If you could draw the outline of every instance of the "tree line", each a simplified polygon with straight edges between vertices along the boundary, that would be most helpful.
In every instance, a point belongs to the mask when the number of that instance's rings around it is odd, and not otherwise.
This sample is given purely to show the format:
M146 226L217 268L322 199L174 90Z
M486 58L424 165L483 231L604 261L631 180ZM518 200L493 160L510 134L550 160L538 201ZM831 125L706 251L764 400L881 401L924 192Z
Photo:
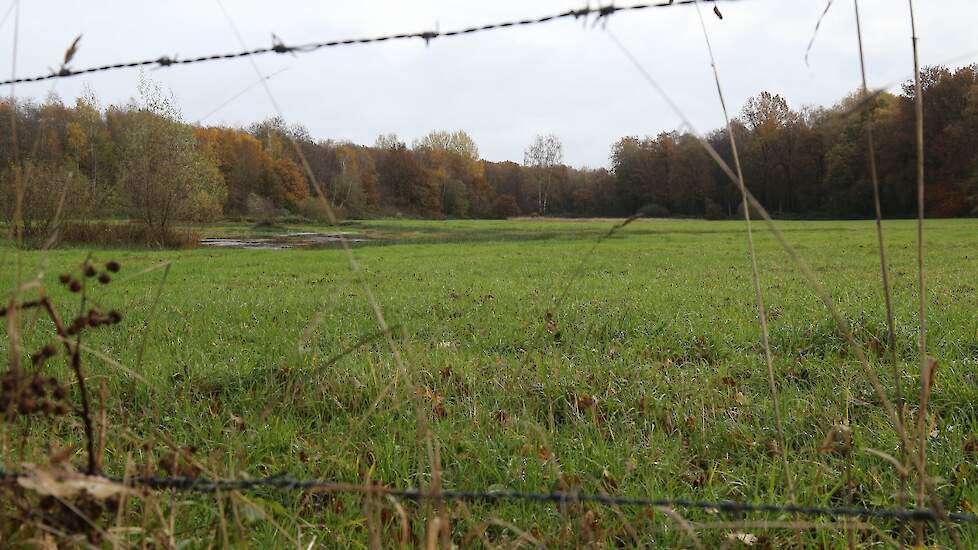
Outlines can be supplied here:
M554 135L538 135L526 148L522 163L482 161L475 141L464 131L434 131L408 145L393 134L383 134L370 146L313 138L305 127L273 117L241 129L184 122L176 102L153 81L141 75L137 96L126 104L103 107L90 90L68 106L53 94L44 101L0 101L0 195L4 217L21 220L24 233L46 232L55 212L63 219L80 220L126 217L162 231L174 223L241 217L263 218L289 213L322 220L324 209L304 162L336 210L346 217L406 215L433 218L496 218L523 215L597 216L649 215L723 218L736 216L740 200L737 189L706 154L696 136L681 131L621 138L611 147L609 169L565 166L561 141ZM747 185L771 212L788 217L867 217L873 215L866 140L867 124L875 128L882 206L887 217L910 216L916 209L915 180L914 88L907 83L899 94L881 93L867 105L855 91L833 106L791 109L782 96L765 91L748 100L732 124ZM926 206L928 216L963 216L978 212L978 64L955 69L939 66L923 70ZM709 133L705 138L732 164L730 140L724 128Z
M916 145L913 82L904 85L900 94L881 93L867 105L856 91L830 107L807 107L793 111L781 95L764 92L748 100L732 126L747 186L770 212L790 217L860 218L874 216L866 135L867 125L873 124L882 208L887 217L904 217L916 214ZM734 215L740 203L739 191L698 144L696 138L686 133L670 132L653 137L624 137L614 145L611 157L619 213L646 209L648 214L723 217ZM928 217L978 215L978 64L960 68L928 67L922 71L923 92L926 195L925 206ZM732 167L731 143L726 129L718 129L705 137Z

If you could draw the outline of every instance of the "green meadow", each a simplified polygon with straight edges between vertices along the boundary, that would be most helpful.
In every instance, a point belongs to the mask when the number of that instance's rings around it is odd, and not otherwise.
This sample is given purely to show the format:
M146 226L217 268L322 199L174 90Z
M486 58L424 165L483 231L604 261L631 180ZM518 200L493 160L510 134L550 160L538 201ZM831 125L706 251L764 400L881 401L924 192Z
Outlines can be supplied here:
M615 220L379 221L348 222L342 229L371 241L352 247L358 274L341 248L140 250L76 248L20 251L0 246L0 284L38 280L67 319L77 314L80 299L57 282L59 273L75 273L88 256L98 265L113 259L123 267L108 286L86 279L88 302L123 313L123 323L86 332L84 363L96 409L105 413L105 471L113 475L186 473L166 462L174 447L187 450L194 475L231 477L288 476L406 488L430 483L436 470L444 488L463 490L575 491L658 498L891 507L900 505L898 470L878 453L901 457L899 439L857 360L820 301L766 227L757 223L755 237L786 442L780 446L756 312L744 223L640 219L607 235ZM936 478L936 493L949 511L975 513L978 500L978 220L933 220L926 223L927 350L939 362L925 423L928 473ZM161 528L176 545L196 548L228 542L265 546L368 547L365 500L354 494L279 493L258 489L244 498L182 494L158 500L159 515L134 504L122 514L121 524ZM677 519L659 510L505 501L447 505L453 541L459 546L694 546ZM890 398L895 397L873 221L785 221L778 224L824 284L868 354ZM884 222L896 320L896 348L907 419L916 426L920 385L917 328L916 221ZM730 515L677 508L706 547L721 545L735 532L757 536L756 544L846 546L846 530L829 517L797 531L758 524L712 528L712 522L809 521L789 514ZM80 468L86 459L80 422L74 416L3 424L4 466L44 462L54 446L76 445L71 460ZM423 542L425 505L378 500L385 543L397 546L402 509L410 524L412 544ZM53 325L28 311L21 319L25 356L53 339ZM885 547L906 534L893 522L875 521L853 534L865 546ZM260 237L277 231L229 224L196 229L204 236ZM367 295L368 286L391 328L390 339L403 361L395 361ZM44 365L43 374L71 380L61 354ZM978 546L978 526L958 528L965 546ZM951 543L944 528L924 532L931 544ZM850 427L851 442L839 442L840 424ZM330 231L324 227L288 226L286 231ZM11 341L5 324L0 345L8 355ZM440 463L432 468L426 430ZM905 492L906 504L914 504L913 477Z

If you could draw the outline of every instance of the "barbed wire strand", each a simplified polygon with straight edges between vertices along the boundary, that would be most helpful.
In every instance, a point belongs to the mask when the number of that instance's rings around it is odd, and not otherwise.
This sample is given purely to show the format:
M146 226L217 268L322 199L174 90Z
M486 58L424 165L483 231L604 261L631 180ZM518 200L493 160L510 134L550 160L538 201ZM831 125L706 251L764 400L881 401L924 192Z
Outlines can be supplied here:
M978 524L978 516L965 513L947 513L943 516L930 508L892 508L844 506L834 507L809 506L792 504L756 503L729 501L709 501L675 498L650 498L567 492L540 493L510 490L442 490L430 492L414 488L399 489L373 485L360 485L313 479L299 479L288 477L269 477L249 479L218 479L182 477L142 477L125 479L106 476L85 476L81 479L120 484L134 488L142 487L157 490L169 490L192 493L214 493L220 491L249 491L263 488L280 491L313 491L337 493L382 495L416 501L434 500L491 501L510 500L532 502L551 502L563 504L587 503L635 507L670 507L701 510L713 513L770 513L795 514L812 517L857 517L907 521L939 522L944 518L958 524ZM0 475L0 480L8 484L24 479L34 479L30 474L8 473Z
M486 24L447 31L434 30L308 43L290 46L274 38L271 46L234 52L209 54L183 59L166 55L155 58L96 66L76 70L63 66L49 74L30 77L13 78L0 82L0 86L72 77L80 75L155 65L159 68L200 63L211 61L241 58L271 53L284 54L307 53L326 48L360 45L390 41L420 39L427 44L435 39L459 36L514 27L537 25L569 18L578 19L596 16L598 20L605 20L612 15L621 12L671 7L694 4L696 0L667 0L662 2L633 4L625 6L610 5L593 7L589 5L582 8L539 17ZM734 2L738 0L701 0L709 3Z

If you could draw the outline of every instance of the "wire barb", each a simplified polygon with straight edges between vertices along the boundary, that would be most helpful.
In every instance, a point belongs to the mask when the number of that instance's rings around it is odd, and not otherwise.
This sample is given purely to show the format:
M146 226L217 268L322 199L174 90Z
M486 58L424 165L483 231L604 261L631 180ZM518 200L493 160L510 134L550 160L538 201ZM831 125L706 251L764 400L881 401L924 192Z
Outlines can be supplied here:
M272 46L270 49L270 51L281 54L286 53L292 53L294 57L294 49L288 46L274 33L271 34L272 40Z

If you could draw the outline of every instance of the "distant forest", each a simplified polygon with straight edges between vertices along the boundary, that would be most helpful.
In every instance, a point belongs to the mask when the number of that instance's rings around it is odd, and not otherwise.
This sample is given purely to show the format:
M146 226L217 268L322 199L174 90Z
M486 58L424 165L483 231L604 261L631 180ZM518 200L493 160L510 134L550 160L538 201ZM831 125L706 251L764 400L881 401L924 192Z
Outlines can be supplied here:
M102 107L91 91L69 106L53 95L40 104L30 101L0 102L0 206L6 219L23 219L25 232L45 230L56 210L64 220L130 218L162 229L175 222L293 214L316 220L323 218L322 206L303 166L302 156L336 209L345 217L410 216L433 218L497 218L521 215L574 216L682 216L718 219L737 215L740 194L690 134L679 132L624 137L610 147L610 170L566 167L557 135L538 136L526 149L523 163L482 161L474 140L463 131L435 131L409 145L393 134L380 136L372 146L313 138L305 128L274 118L243 128L201 126L184 121L172 98L145 76L140 79L138 96L127 104ZM900 94L881 93L869 110L854 108L860 97L855 92L834 106L791 109L782 96L764 91L746 102L733 124L748 187L771 212L784 217L868 218L872 212L865 127L874 124L884 216L911 216L916 210L913 87L906 84ZM948 217L978 214L978 64L956 69L929 67L923 71L927 216ZM717 129L705 137L732 163L727 131Z

